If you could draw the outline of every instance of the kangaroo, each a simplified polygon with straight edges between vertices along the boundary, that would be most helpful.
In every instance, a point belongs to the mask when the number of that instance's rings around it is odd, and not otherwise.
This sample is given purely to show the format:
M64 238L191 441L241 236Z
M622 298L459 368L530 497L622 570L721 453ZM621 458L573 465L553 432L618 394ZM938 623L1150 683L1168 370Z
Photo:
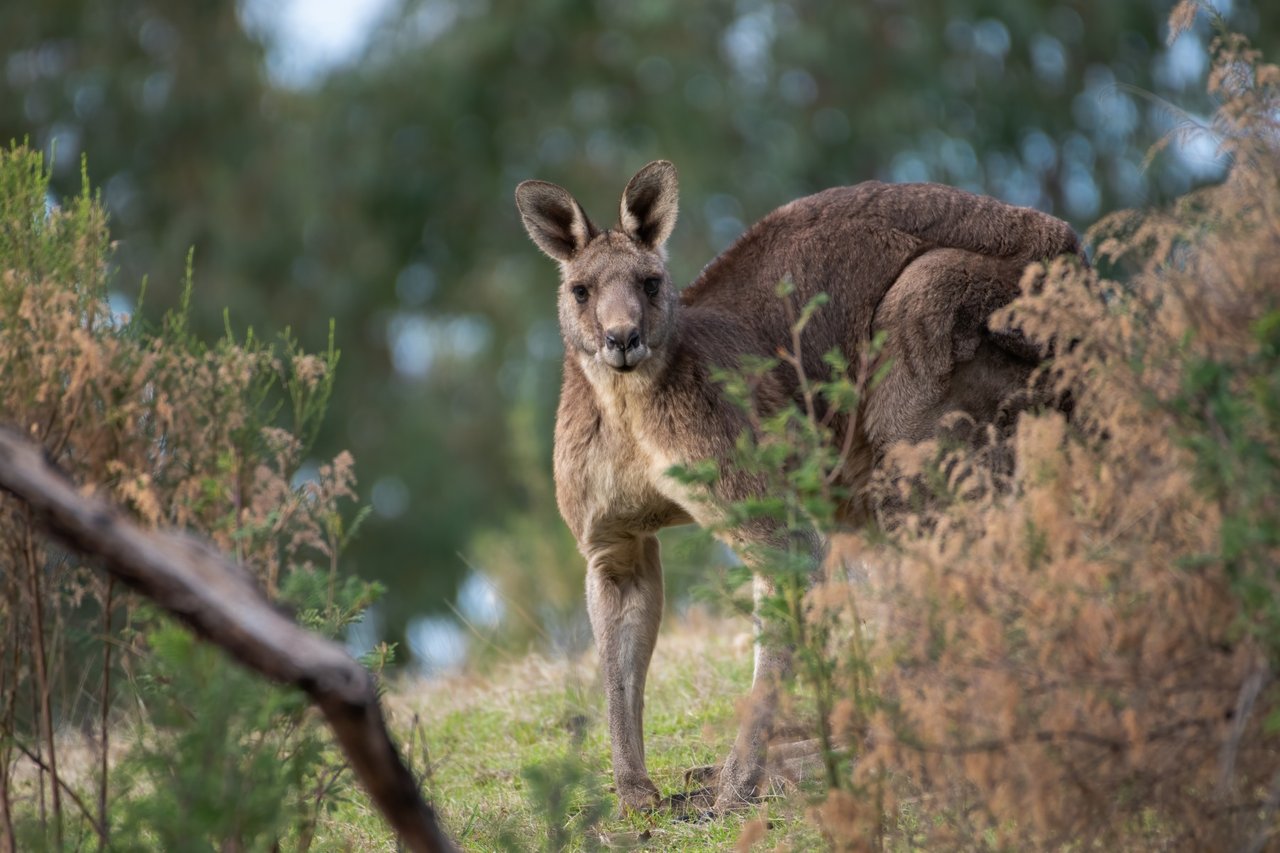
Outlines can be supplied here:
M625 186L616 227L600 230L566 189L543 181L523 181L514 193L523 224L535 244L560 265L559 318L565 349L562 387L555 430L554 473L558 506L586 561L586 603L601 665L616 791L624 810L657 808L662 797L645 769L643 733L644 688L663 610L664 592L657 531L669 525L719 522L718 507L761 494L763 483L729 464L747 419L711 379L714 368L736 368L744 355L771 356L791 346L790 323L775 292L779 281L789 279L801 304L820 291L830 298L805 329L802 365L809 378L830 374L820 356L837 346L853 360L879 330L887 331L888 376L864 396L859 414L836 430L853 430L841 483L854 495L844 517L856 521L867 509L862 496L876 463L893 443L933 436L943 415L961 410L979 424L993 422L1021 396L1042 354L1012 330L988 329L988 316L1017 296L1022 269L1029 263L1081 251L1070 225L1045 214L939 185L866 183L822 191L782 206L751 227L683 290L676 288L666 267L665 244L677 223L677 169L667 160L646 165ZM779 681L789 669L789 653L757 641L751 697L732 749L720 771L713 812L737 807L759 795ZM766 415L801 394L794 368L783 367L768 377L754 401ZM669 468L718 459L723 474L704 497L668 474ZM728 538L734 546L776 543L779 533L764 522L733 529ZM815 534L807 543L817 567L825 547ZM757 573L756 596L768 593L767 583Z

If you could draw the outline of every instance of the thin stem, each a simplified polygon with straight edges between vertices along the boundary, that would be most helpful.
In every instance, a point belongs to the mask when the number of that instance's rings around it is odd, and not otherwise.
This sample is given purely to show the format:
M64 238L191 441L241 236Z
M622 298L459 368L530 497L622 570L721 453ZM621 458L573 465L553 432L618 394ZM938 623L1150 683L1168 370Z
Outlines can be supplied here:
M37 762L37 779L38 807L41 825L46 825L48 820L48 809L46 800L45 777L44 763ZM29 694L31 702L31 719L40 719L39 708L39 698L36 690L30 690ZM41 742L37 739L36 750L38 755L41 748Z
M296 848L297 853L307 853L313 842L319 814L325 800L336 785L347 767L345 763L341 763L333 767L327 779L322 776L317 781L314 799L314 804L311 811L304 819L300 830ZM412 741L410 747L406 754L412 754Z
M115 578L107 578L103 617L103 658L102 685L100 697L100 737L101 759L98 798L99 825L103 828L99 835L99 851L105 850L108 842L107 800L109 773L109 714L111 695L111 623Z
M330 520L328 524L329 552L330 561L328 583L328 609L333 610L336 594L336 580L338 573L338 556L341 545L340 536L335 534L333 527L339 523L335 518Z
M17 849L11 811L11 796L9 788L9 776L11 749L7 741L0 743L0 832L0 853L12 853ZM13 668L13 684L9 683L10 668L3 664L8 660L7 647L0 647L0 697L7 697L7 718L2 721L6 726L12 721L13 700L18 688L18 674L16 658ZM10 641L16 652L16 633L17 615L11 601L6 603L6 615L11 626Z
M63 848L61 798L54 740L50 686L46 667L43 602L40 589L39 574L31 528L31 514L29 506L25 512L24 545L32 607L32 646L39 696L39 720L48 753L48 771L51 777L51 794L55 840L58 850Z
M12 737L12 730L6 730L5 735L9 736L19 751L42 771L47 771L57 782L57 788L65 792L79 809L83 817L100 839L105 839L105 832L91 811L76 791L54 775L51 768L42 760L38 754L25 746ZM62 849L60 840L58 849Z
M16 841L10 808L9 771L8 750L4 749L4 758L0 760L0 831L0 853L14 853L16 849Z
M859 415L869 380L868 374L872 353L868 351L859 359L858 376L855 385L855 401L852 411L848 413L848 419L842 444L836 463L826 477L826 485L829 486L835 482L843 472L846 463L852 451L854 437L858 427Z
M11 727L18 710L18 693L22 686L22 645L18 642L20 627L18 600L23 592L9 575L10 583L6 584L6 604L9 627L8 650L12 649L13 654L5 654L5 659L13 662L6 669L6 686L0 693L5 699L4 717L0 717L0 726ZM9 769L12 764L13 748L6 739L0 746L0 822L0 829L4 831L0 838L7 853L12 853L18 849L18 841L14 834L12 793L9 788Z
M801 346L800 329L796 327L798 322L792 297L788 296L784 301L791 337L791 350L788 351L782 347L777 348L778 357L785 363L792 367L797 377L799 387L806 405L806 414L811 422L816 422L812 398L805 370L801 361Z
M75 428L87 394L83 393L77 396L70 414L64 421L61 435L57 442L49 449L49 457L57 460L61 455L75 431ZM52 432L52 422L51 422L49 432Z

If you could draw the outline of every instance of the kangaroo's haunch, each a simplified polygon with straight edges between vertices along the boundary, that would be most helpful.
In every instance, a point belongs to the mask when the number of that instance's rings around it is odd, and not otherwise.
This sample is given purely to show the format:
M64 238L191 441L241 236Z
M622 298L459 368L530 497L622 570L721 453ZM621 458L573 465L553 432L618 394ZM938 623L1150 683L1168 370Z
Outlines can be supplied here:
M564 376L555 432L555 477L558 506L587 561L587 610L600 655L617 792L625 807L655 807L661 798L645 767L642 725L644 686L664 603L657 530L682 523L717 524L720 508L764 493L762 480L731 465L737 436L750 425L741 409L725 398L711 376L716 368L736 369L745 355L769 357L791 346L790 322L775 292L780 280L792 281L799 305L823 291L830 299L804 329L803 369L811 379L829 374L821 356L836 347L854 361L877 331L887 331L888 376L863 399L857 418L834 422L837 440L850 448L839 482L852 495L841 517L857 521L873 465L892 443L928 438L946 414L962 410L981 425L1025 396L1037 351L1014 330L989 330L989 315L1015 298L1025 265L1081 250L1069 225L1045 214L939 185L866 183L826 191L791 202L755 224L681 292L667 272L664 245L676 225L678 189L674 165L658 160L638 172L624 188L617 227L600 230L565 189L541 181L525 181L516 189L516 202L530 238L562 268L558 315L565 344ZM733 807L758 795L779 678L790 664L785 650L757 648L752 700L720 777L716 809ZM752 400L764 417L800 398L796 371L786 366L767 375ZM667 475L673 465L689 466L709 458L720 462L721 478L704 493ZM779 532L767 523L756 522L730 532L734 544L772 543ZM817 564L823 546L815 534L807 541ZM758 576L757 593L768 591L765 579Z

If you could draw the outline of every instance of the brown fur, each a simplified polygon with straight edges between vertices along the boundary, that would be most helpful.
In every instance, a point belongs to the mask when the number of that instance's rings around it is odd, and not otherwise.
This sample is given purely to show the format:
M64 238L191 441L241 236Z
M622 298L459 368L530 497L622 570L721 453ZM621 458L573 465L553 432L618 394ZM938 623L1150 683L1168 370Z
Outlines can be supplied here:
M736 368L742 355L771 356L791 343L790 324L775 292L779 280L790 279L801 304L820 291L831 297L804 332L803 363L808 377L826 376L821 355L836 347L855 359L878 329L888 332L889 377L867 396L854 428L843 483L859 496L879 456L894 442L928 438L946 412L963 410L979 423L990 422L1023 393L1037 356L1013 330L988 330L987 317L1015 296L1024 265L1081 249L1068 225L1036 211L932 184L890 185L873 182L829 190L791 202L760 220L679 293L666 270L663 246L675 225L677 190L675 167L659 160L637 173L623 193L618 229L598 230L568 191L534 180L517 187L516 202L532 240L561 265L560 318L566 353L555 440L555 476L559 506L587 561L587 607L601 657L617 791L625 807L646 808L660 801L645 768L642 729L644 683L662 612L662 578L656 531L667 525L717 522L720 506L761 493L762 483L727 464L747 420L710 378L713 368ZM721 772L716 808L731 807L754 796L761 781L778 680L789 664L786 651L758 647L753 695L735 745ZM667 469L710 459L725 463L710 500L668 476ZM764 415L799 395L795 371L783 366L768 377L756 401ZM778 532L763 523L732 532L735 544L772 540ZM810 545L817 560L823 545L814 537ZM857 519L861 504L854 500L848 517Z

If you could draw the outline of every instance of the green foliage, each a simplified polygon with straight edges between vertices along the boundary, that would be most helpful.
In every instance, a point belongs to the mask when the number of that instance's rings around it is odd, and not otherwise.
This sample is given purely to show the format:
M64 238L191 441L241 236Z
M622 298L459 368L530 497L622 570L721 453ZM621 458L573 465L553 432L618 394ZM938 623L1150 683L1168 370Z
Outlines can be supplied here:
M118 767L120 788L112 810L113 838L125 848L218 850L230 845L243 850L270 850L286 832L308 818L305 793L325 771L323 739L312 727L301 727L308 702L300 693L267 686L180 627L169 625L145 633L150 652L138 676L138 699L147 712L145 733Z
M350 781L341 757L334 752L304 693L268 684L168 619L151 613L142 618L134 641L148 648L134 672L137 738L118 767L118 786L111 809L113 843L123 849L274 851L287 838L301 851L310 844L318 821L349 793ZM378 596L377 588L350 577L333 600L323 572L299 570L289 575L281 592L282 600L295 609L302 625L331 637L339 635Z
M562 756L528 765L522 773L530 810L545 826L545 835L541 843L530 845L528 839L510 831L503 834L502 842L509 850L523 851L528 850L559 851L568 849L574 841L586 842L584 849L598 849L594 843L596 827L609 812L609 800L605 797L601 776L586 766L577 752L582 747L580 741Z
M1274 666L1280 666L1280 581L1277 575L1276 555L1280 552L1280 323L1280 310L1268 305L1252 324L1250 345L1237 357L1212 352L1188 354L1179 392L1167 402L1178 417L1185 445L1195 457L1198 483L1222 509L1219 552L1210 556L1226 564L1234 590L1244 606L1244 629L1264 643Z
M879 334L853 364L838 350L824 354L823 361L830 369L827 377L807 377L802 368L801 342L806 325L828 299L819 292L795 312L791 287L780 286L781 309L790 313L793 348L776 358L744 357L737 370L717 370L712 373L728 399L743 410L750 424L737 438L733 466L764 479L759 496L727 506L723 532L751 521L769 520L781 525L784 539L796 544L795 536L812 530L826 535L834 531L840 506L849 496L837 480L851 446L837 438L855 421L858 407L865 393L883 378L890 362L879 357L886 339ZM791 402L767 414L759 412L755 399L756 390L768 376L778 370L796 371L802 403ZM685 484L711 486L721 474L717 460L705 460L690 466L681 466L670 472ZM783 554L774 552L769 558L776 563Z
M2 154L3 168L0 172L0 256L6 260L5 269L25 283L32 283L51 277L73 276L83 284L76 292L86 302L105 298L103 267L108 251L104 214L98 201L91 197L85 169L82 165L83 189L79 194L68 198L63 212L49 210L48 177L42 158L14 144L10 149ZM11 286L5 288L6 308L11 309L20 292Z
M223 337L208 345L189 320L189 295L157 324L114 313L108 303L112 253L104 210L87 186L64 207L51 203L49 172L41 155L19 146L0 153L0 361L0 407L8 424L29 434L72 479L125 509L143 528L179 528L207 538L251 573L273 599L295 608L303 625L336 637L374 602L381 589L343 573L338 560L367 513L354 508L354 462L345 452L299 476L328 404L338 355L332 337L323 355L308 355L287 330L273 346L250 331L237 337L228 320ZM0 787L0 845L20 837L23 849L78 849L96 838L122 849L274 849L286 836L299 850L308 847L320 817L346 789L348 776L302 693L266 685L125 593L76 553L49 544L28 510L8 496L0 524ZM378 669L392 657L384 644L366 662ZM91 733L87 747L68 731ZM122 739L129 754L116 763Z

